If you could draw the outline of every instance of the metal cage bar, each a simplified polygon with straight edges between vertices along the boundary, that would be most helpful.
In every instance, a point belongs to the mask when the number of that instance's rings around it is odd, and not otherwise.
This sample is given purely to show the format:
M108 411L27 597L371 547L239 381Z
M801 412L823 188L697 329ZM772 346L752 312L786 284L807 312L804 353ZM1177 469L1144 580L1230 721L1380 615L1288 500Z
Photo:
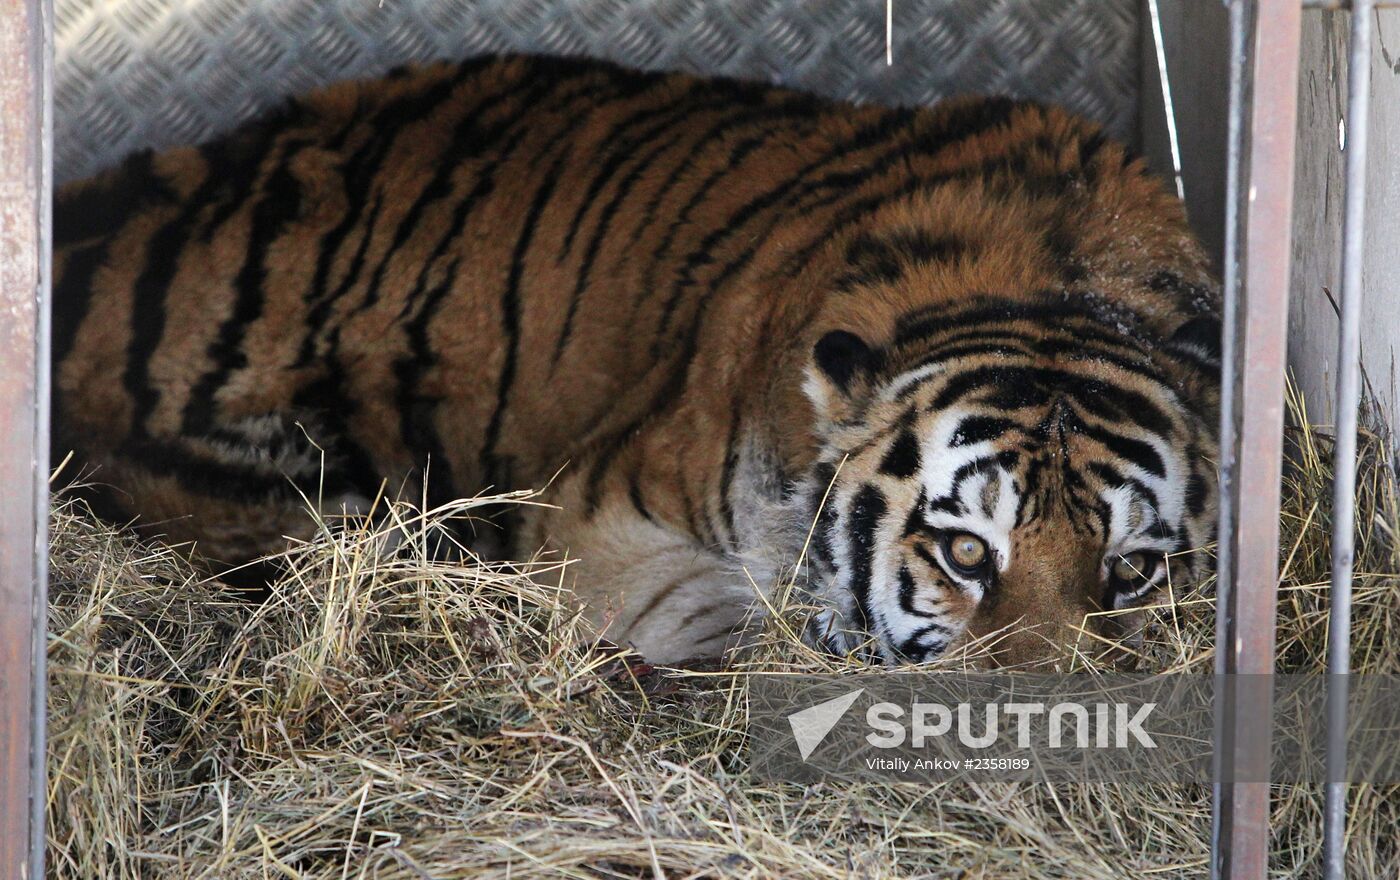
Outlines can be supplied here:
M1365 216L1372 40L1375 0L1352 0L1346 121L1344 213L1343 217L1334 468L1330 613L1329 617L1326 768L1327 776L1324 819L1324 876L1329 880L1340 880L1344 876L1345 854L1348 676L1350 672L1350 637L1355 528L1356 447L1360 397L1360 346L1363 246Z
M48 293L51 150L49 95L52 20L50 0L0 0L0 878L40 878L44 876L44 743L48 437Z
M1225 281L1225 381L1222 388L1222 476L1217 635L1217 674L1273 674L1278 540L1278 497L1282 444L1282 390L1286 337L1301 9L1351 10L1347 110L1347 130L1334 471L1331 597L1328 653L1327 774L1323 868L1327 880L1340 880L1345 874L1347 718L1360 362L1359 358L1372 34L1376 8L1400 6L1396 0L1227 0L1231 13L1232 59ZM1212 875L1217 877L1262 879L1267 873L1268 787L1266 783L1232 783L1231 772L1251 762L1266 769L1271 742L1270 705L1255 698L1247 705L1226 680L1217 709L1215 798L1212 834Z
M1269 675L1273 673L1277 598L1280 485L1297 96L1302 5L1296 0L1235 0L1231 6L1232 35L1231 158L1227 230L1224 382L1221 435L1221 535L1217 595L1217 671L1231 681L1236 674ZM1269 786L1264 782L1233 782L1240 767L1267 772L1271 740L1269 694L1257 688L1231 689L1228 681L1217 704L1216 777L1212 847L1212 876L1263 880L1267 869Z

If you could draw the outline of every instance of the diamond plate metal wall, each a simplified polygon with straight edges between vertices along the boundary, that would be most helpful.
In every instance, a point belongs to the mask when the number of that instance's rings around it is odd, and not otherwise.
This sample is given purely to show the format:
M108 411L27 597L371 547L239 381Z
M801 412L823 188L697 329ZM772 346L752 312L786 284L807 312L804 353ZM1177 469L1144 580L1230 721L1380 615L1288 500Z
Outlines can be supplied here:
M273 101L338 79L376 74L402 62L510 51L596 56L647 69L675 69L772 81L840 98L902 104L928 103L962 92L1013 94L1065 105L1107 123L1116 134L1130 137L1137 114L1138 0L894 0L894 65L885 66L885 0L56 0L55 167L59 181L92 174L137 148L200 141L258 112Z

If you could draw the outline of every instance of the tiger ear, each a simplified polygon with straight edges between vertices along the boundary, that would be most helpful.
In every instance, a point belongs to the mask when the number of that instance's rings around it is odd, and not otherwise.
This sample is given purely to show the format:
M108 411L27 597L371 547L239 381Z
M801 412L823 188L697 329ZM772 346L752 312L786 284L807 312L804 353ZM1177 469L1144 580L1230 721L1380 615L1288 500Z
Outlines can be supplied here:
M871 347L860 337L846 330L835 330L826 333L815 343L804 391L823 417L839 420L864 388L865 381L874 369L876 356Z
M1211 314L1203 314L1188 320L1175 330L1168 343L1168 347L1178 353L1192 355L1204 365L1219 368L1222 345L1222 326L1219 318Z
M814 361L819 370L842 391L849 391L853 380L859 375L869 372L874 360L874 353L864 340L854 334L844 330L835 330L827 333L820 338L814 347Z
M1222 327L1218 316L1206 314L1191 318L1175 330L1164 346L1183 368L1177 374L1175 382L1178 392L1209 421L1214 421L1218 416L1221 377Z

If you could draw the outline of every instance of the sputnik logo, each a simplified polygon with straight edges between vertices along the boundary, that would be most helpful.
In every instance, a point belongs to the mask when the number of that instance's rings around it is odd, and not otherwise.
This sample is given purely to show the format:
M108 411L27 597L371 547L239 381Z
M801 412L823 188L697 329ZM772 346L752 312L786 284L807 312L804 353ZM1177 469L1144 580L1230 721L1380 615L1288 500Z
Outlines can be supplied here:
M802 759L805 762L844 715L865 689L861 688L844 695L823 702L791 714L787 717Z

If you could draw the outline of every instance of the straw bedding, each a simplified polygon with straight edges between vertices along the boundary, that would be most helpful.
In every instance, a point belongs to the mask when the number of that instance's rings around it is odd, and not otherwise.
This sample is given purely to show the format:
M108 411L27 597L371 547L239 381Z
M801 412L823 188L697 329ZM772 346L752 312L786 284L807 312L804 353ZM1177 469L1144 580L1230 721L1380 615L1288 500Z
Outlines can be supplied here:
M744 737L745 673L753 670L834 668L791 638L793 609L770 626L771 643L730 669L655 670L594 642L558 588L566 562L543 558L505 566L434 561L426 550L443 517L469 514L484 498L424 514L396 506L397 528L414 537L394 554L383 553L383 535L326 524L319 539L289 550L273 598L257 606L200 574L185 552L146 543L92 518L72 496L61 495L55 511L50 656L50 875L59 878L850 877L1009 878L1199 878L1207 873L1210 789L1180 785L1058 786L1040 784L814 787L758 783L747 776ZM1303 428L1292 432L1284 495L1280 657L1286 670L1320 670L1325 650L1330 441ZM1400 673L1400 567L1396 480L1376 437L1362 443L1354 660L1356 671ZM1141 666L1207 673L1213 661L1213 585L1177 588L1152 617ZM1400 878L1400 789L1352 787L1349 877ZM1275 787L1271 872L1280 877L1316 876L1321 844L1321 792L1318 788ZM491 502L534 503L527 495Z

